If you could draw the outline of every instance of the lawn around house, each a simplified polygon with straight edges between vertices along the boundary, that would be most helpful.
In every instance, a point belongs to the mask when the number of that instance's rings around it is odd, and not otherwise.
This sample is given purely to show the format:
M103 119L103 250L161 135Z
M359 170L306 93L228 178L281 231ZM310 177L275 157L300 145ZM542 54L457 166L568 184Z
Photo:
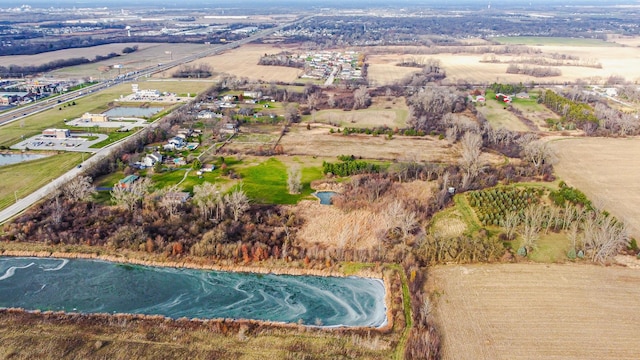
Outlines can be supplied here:
M303 186L301 193L297 195L289 194L287 186L287 167L281 161L276 158L271 158L257 165L238 169L242 179L242 188L254 202L265 204L294 204L303 198L309 196L313 191L310 187L311 181L322 178L321 169L316 167L308 168L301 167L301 181Z

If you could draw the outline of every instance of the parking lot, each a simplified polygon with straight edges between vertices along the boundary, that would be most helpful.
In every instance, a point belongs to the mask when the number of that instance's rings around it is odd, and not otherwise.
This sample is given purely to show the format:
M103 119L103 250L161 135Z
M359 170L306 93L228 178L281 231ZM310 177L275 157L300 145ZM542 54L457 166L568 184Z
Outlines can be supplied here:
M107 139L109 137L104 134L84 133L80 133L64 139L39 135L30 138L14 145L10 148L18 150L58 150L65 151L88 152L95 152L100 149L90 148L91 145L95 144ZM87 137L96 138L92 140L88 140Z

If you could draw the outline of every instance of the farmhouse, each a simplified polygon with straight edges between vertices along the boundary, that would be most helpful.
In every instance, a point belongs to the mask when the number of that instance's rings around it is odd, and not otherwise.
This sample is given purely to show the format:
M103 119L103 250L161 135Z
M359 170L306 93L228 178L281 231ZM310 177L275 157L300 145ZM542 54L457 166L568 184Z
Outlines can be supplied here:
M66 129L47 129L42 132L42 135L45 137L60 139L65 139L71 137L70 132L70 130Z
M97 114L85 113L81 118L82 121L87 122L105 122L109 121L109 117L105 114Z
M124 178L120 180L119 181L116 185L117 187L124 188L130 188L139 178L139 176L135 175L129 175Z

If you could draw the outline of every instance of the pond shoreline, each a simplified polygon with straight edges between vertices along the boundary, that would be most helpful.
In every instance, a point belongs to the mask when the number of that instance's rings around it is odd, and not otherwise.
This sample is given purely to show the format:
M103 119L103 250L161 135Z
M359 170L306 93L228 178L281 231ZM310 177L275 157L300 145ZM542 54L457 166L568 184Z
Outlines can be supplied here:
M385 290L384 302L386 317L386 321L378 327L362 326L349 326L327 327L309 325L305 324L305 327L317 328L330 330L337 329L361 330L366 329L385 333L393 329L393 315L391 311L391 280L380 271L362 270L356 274L350 275L339 272L314 269L286 268L273 268L237 265L227 265L199 264L187 261L179 262L170 261L166 262L151 261L133 258L126 258L109 255L103 255L79 253L71 253L40 251L26 251L6 250L0 252L0 256L13 257L25 257L63 259L83 259L104 261L119 264L128 264L154 267L177 268L243 273L304 276L339 277L359 277L377 280L381 282ZM215 321L228 322L254 323L263 326L296 327L300 325L281 322L241 319L173 319L160 315L118 314L96 314L79 314L86 317L123 316L130 316L141 319L155 319L162 318L166 321L194 321L199 323ZM78 313L57 311L33 311L16 308L8 308L3 311L22 311L29 313L42 314L40 313L54 314L59 317L63 314L70 317L79 315Z

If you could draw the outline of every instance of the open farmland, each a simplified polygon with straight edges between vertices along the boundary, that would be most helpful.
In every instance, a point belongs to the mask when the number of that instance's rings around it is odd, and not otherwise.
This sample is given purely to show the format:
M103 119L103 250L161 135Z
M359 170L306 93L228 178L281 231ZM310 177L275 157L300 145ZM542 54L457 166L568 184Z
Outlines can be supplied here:
M112 52L120 54L125 47L139 46L138 52L143 53L151 48L159 46L158 44L134 43L116 43L83 48L77 48L54 51L32 55L22 55L0 56L0 66L8 66L13 64L23 66L35 66L44 64L52 61L83 57L92 60L98 55L104 56ZM119 57L105 61L113 61L113 63L119 63L118 60L127 59L134 56L134 54L126 54Z
M421 68L405 67L396 66L397 63L401 62L402 58L397 54L389 54L387 55L371 55L367 56L367 62L369 63L368 72L368 78L371 84L378 86L392 84L414 73L421 71ZM410 58L411 54L405 57Z
M309 118L314 122L318 122L330 124L337 124L342 127L366 128L381 127L386 126L393 129L394 127L403 128L407 126L408 108L404 98L395 98L388 100L384 97L374 97L372 105L366 109L347 111L336 109L319 111Z
M340 155L352 155L363 158L395 161L405 159L414 159L418 161L441 162L458 160L460 151L458 145L451 145L444 140L440 140L436 137L413 137L395 136L390 140L384 135L377 136L369 135L353 135L346 136L339 133L329 134L330 126L313 126L309 131L303 123L292 127L279 143L283 146L285 154L329 157L334 158ZM484 163L500 163L504 161L502 157L484 152L479 160Z
M640 295L640 272L636 269L585 265L533 264L511 264L485 265L439 266L430 270L429 288L435 307L435 315L442 336L444 359L636 359L640 350L637 335L640 331L640 316L635 305Z
M260 57L266 54L278 53L285 50L274 46L264 45L245 45L221 54L197 60L187 65L196 66L200 64L206 64L211 66L216 73L226 73L234 75L238 77L245 77L254 80L260 80L268 82L274 82L278 81L287 82L294 82L303 72L303 70L289 67L258 65ZM177 67L155 75L155 77L170 77L177 69Z
M298 125L291 128L290 132L283 137L280 142L287 154L335 157L345 154L366 158L375 159L393 160L405 158L414 154L418 160L433 161L441 161L450 160L457 156L457 150L445 141L432 137L398 137L388 140L386 136L356 135L345 136L340 133L329 134L330 126L313 127L308 131L304 125Z
M53 71L49 74L59 77L72 77L77 78L88 77L92 77L96 79L107 78L112 78L121 73L142 69L151 66L155 66L159 63L169 62L172 59L177 59L198 53L208 49L210 45L196 44L143 44L129 44L130 46L139 45L139 50L135 52L106 60L100 62L69 67ZM101 51L101 46L87 49L94 49L92 53L84 49L79 49L61 50L64 51L85 51L87 55L71 55L75 53L70 53L65 58L84 56L91 60L96 54L105 55L112 51L119 53L128 44L112 44L119 47L110 51ZM123 69L114 69L112 65L121 64ZM49 53L32 56L46 58Z
M601 138L576 138L551 142L553 147L557 150L559 161L555 166L556 172L561 179L584 192L590 199L617 217L623 219L630 227L631 236L640 237L640 184L637 180L640 163L640 159L637 155L640 151L640 139L636 138L619 139Z
M596 39L577 38L559 37L549 37L527 36L522 36L518 37L496 37L491 39L502 44L521 45L550 46L562 46L585 47L611 47L618 46L616 44Z
M532 82L541 83L557 83L572 82L578 79L582 79L595 83L603 83L609 76L620 75L631 81L640 80L640 67L634 66L640 59L640 48L636 46L622 46L613 43L587 39L574 39L560 38L552 41L547 38L518 38L501 38L501 41L509 41L509 44L523 44L542 51L543 55L558 54L577 56L583 61L592 61L602 64L602 69L588 67L572 66L557 66L562 72L561 76L539 78L518 74L506 74L508 62L529 55L495 55L502 63L481 63L486 54L462 53L421 54L421 49L416 47L404 47L396 49L386 49L387 54L373 54L366 56L369 63L369 80L376 85L389 84L402 79L413 72L421 70L416 68L399 67L395 65L403 59L414 59L419 61L433 58L439 60L447 75L446 81L454 83L460 81L475 83L528 83ZM626 39L631 44L635 44L634 39Z

